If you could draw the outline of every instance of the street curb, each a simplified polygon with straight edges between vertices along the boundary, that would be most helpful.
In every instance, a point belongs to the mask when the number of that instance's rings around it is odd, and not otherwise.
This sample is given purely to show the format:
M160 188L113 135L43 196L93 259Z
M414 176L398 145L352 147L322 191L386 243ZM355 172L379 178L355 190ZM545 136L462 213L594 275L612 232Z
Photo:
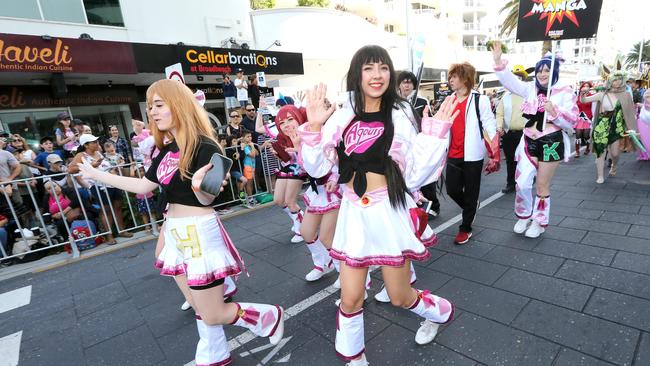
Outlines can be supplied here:
M0 270L0 282L26 274L33 273L39 273L64 266L68 264L74 263L99 256L105 254L110 253L158 238L154 235L150 234L143 237L109 246L104 247L82 255L78 258L67 257L55 262L27 268L3 275L2 270ZM221 216L221 220L224 221L251 212L266 208L274 205L274 202L269 202L267 203L258 205L251 208L247 208Z

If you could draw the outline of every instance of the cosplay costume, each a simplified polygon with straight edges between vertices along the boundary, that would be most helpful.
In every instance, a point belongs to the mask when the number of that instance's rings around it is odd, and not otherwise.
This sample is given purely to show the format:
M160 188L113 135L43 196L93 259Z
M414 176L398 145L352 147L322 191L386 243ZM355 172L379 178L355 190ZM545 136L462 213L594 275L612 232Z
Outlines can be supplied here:
M387 187L367 191L366 171L385 174L386 165L394 162L398 165L407 187L412 192L436 180L443 170L448 142L449 125L429 118L423 120L423 133L416 133L411 122L414 118L410 106L400 103L392 109L393 136L391 141L385 132L385 126L380 113L367 113L357 116L352 105L353 93L349 93L343 107L336 110L319 132L308 131L303 124L299 129L302 143L301 156L306 170L311 176L320 177L327 175L336 164L340 174L339 183L348 183L354 174L353 189L345 185L332 248L329 255L351 267L388 266L402 266L406 260L425 260L431 255L426 248L436 243L437 238L427 223L427 214L417 207L411 195L404 192L405 207L394 207L390 204ZM351 314L344 313L339 306L335 346L338 355L345 360L353 360L365 352L363 309ZM435 323L445 323L452 319L453 305L447 300L436 296L427 291L418 291L418 297L409 310Z
M576 135L575 146L577 158L579 155L579 149L582 144L586 144L584 155L590 154L590 145L589 136L584 135L584 136L578 137L580 130L591 130L595 106L592 102L581 102L579 97L577 103L578 111L579 115L575 125ZM593 85L589 82L583 82L578 89L578 94L585 85L592 89ZM590 91L587 96L591 96L596 93Z
M170 218L166 218L164 235L165 245L155 263L156 267L161 269L161 274L169 276L186 275L189 287L195 290L205 289L223 284L227 276L236 276L244 270L244 264L216 213L206 215ZM210 206L200 203L193 192L190 179L183 179L178 168L181 152L175 141L171 141L159 151L145 177L160 186L162 190L160 197L163 205L174 203L197 207ZM263 304L237 303L239 310L231 324L245 327L259 336L273 336L282 324L283 310L278 306ZM196 320L200 337L195 356L197 365L228 365L231 361L227 342L222 325L208 325L197 313ZM189 170L190 175L201 167L208 164L212 155L221 151L209 138L202 137L195 151Z
M645 93L649 92L647 90L644 94L644 102L642 106L640 111L639 116L637 123L637 127L640 135L640 139L642 143L646 148L650 148L650 105L645 102ZM640 151L639 150L637 160L650 160L650 151L646 152Z
M280 161L280 168L276 175L276 179L287 179L304 180L309 177L298 161L298 153L294 152L287 152L286 149L295 147L289 137L278 130L278 140L271 144ZM302 237L300 233L300 225L303 218L303 213L301 209L296 212L292 212L286 205L282 210L292 219L292 230L294 237L290 240L294 243L302 242ZM281 109L276 116L276 121L280 121L286 119L288 115L288 109ZM301 114L295 106L289 104L287 108L293 108L296 110L295 114ZM304 122L305 119L297 120L299 124Z
M524 117L528 119L524 133L515 153L518 162L515 174L516 184L515 213L518 218L527 225L528 221L521 220L532 220L543 230L548 225L550 210L550 196L543 197L538 195L533 196L533 186L539 164L531 158L536 157L539 162L545 162L568 161L570 153L570 141L567 131L572 131L573 125L578 116L578 109L576 103L576 97L571 87L558 81L559 69L559 62L556 58L553 76L549 76L549 84L551 88L550 100L555 108L557 114L546 113L548 123L543 128L544 110L544 105L546 101L546 90L542 89L537 80L529 82L522 82L506 68L507 61L503 60L501 65L495 65L495 69L498 79L506 89L524 98L521 108ZM535 67L537 73L545 64L550 70L551 55L547 54ZM526 230L526 226L518 229L519 221L515 228L516 233L522 233Z

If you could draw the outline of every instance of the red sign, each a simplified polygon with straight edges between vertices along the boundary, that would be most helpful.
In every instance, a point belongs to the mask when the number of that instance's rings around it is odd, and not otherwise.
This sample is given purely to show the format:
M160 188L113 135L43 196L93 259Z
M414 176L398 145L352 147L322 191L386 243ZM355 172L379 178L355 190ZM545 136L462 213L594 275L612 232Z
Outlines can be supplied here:
M135 74L137 73L132 47L129 43L105 41L88 40L53 37L49 40L39 36L0 34L0 72L5 72L90 73Z

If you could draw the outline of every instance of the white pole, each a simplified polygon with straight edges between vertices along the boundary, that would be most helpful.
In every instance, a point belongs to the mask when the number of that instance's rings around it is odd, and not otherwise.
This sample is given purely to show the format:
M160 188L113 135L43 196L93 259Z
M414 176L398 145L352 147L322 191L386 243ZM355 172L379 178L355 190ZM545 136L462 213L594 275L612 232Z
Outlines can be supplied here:
M556 41L551 41L551 54L552 52L551 60L551 64L549 73L549 77L547 87L547 92L546 99L549 100L550 98L551 90L552 88L553 74L555 66L556 48ZM543 132L544 131L546 127L547 113L546 109L545 109L543 121L543 127L541 132Z

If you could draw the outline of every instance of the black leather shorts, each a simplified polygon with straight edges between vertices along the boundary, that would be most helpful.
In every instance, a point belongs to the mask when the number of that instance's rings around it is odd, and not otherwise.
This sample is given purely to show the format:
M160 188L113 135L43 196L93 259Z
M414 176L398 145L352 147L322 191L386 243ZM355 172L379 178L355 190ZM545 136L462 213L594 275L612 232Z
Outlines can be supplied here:
M562 161L564 158L564 145L562 131L557 131L550 134L542 136L535 140L525 136L526 149L529 155L538 159L539 162L551 162Z

